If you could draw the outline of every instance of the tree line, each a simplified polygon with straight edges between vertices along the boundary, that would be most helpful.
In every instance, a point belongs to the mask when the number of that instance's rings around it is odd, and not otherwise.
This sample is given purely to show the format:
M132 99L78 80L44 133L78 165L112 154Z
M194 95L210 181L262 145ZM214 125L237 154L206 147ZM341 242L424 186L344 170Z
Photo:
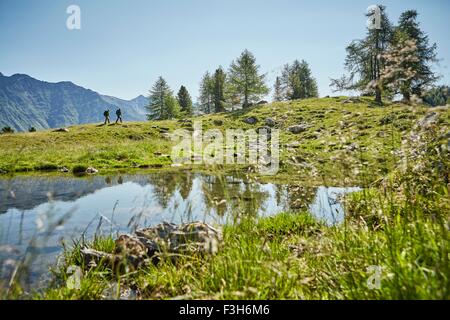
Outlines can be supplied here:
M392 99L400 94L406 104L416 99L432 105L446 104L449 100L449 87L433 87L439 77L432 68L437 61L437 45L430 43L428 35L421 29L416 10L407 10L400 15L397 25L393 24L388 17L386 7L379 5L380 23L379 28L367 28L366 36L362 39L352 41L346 48L347 54L344 65L347 74L337 79L331 79L332 91L342 91L355 90L366 96L373 96L378 104L382 104L382 98ZM221 65L212 72L205 72L200 82L199 97L199 109L204 113L213 113L222 112L239 107L246 108L258 102L269 93L265 74L262 74L254 56L250 51L244 50L239 57L232 61L227 71ZM284 65L273 86L273 101L285 101L318 97L318 87L309 65L305 60L297 60ZM160 77L150 91L149 119L168 119L193 115L192 98L185 87L181 86L176 98L164 78ZM365 15L369 18L373 17L374 12L369 12Z
M260 72L260 66L256 63L256 59L250 51L244 50L239 57L232 61L227 71L220 65L214 72L206 71L200 81L199 98L199 110L204 113L214 113L223 112L237 107L246 108L258 102L270 92L269 88L266 83L266 75ZM150 103L147 108L149 121L184 117L193 115L193 104L191 96L185 86L181 86L176 97L163 77L159 77L150 91ZM281 73L276 79L274 86L274 101L304 99L318 96L317 83L307 62L295 60L292 64L286 64Z

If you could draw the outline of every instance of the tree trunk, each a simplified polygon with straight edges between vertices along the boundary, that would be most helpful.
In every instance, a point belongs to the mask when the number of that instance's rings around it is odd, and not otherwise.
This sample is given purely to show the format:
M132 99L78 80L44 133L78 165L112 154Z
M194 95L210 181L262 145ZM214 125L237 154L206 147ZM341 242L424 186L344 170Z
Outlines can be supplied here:
M379 87L377 86L375 90L375 102L380 105L382 105L382 100L381 91Z
M374 80L376 81L377 85L375 89L375 102L380 105L382 104L381 90L379 80L381 71L380 68L379 53L380 55L379 36L379 29L376 29L376 38L375 63L375 78Z

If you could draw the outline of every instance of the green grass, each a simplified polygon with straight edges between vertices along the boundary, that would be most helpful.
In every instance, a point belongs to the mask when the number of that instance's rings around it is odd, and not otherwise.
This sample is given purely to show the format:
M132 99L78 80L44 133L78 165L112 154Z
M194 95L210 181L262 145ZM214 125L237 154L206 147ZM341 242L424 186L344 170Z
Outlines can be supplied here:
M256 107L243 111L202 116L192 120L202 120L204 131L213 128L224 130L231 128L255 129L264 125L264 120L270 117L276 121L280 130L281 158L280 170L275 179L282 180L289 180L293 174L311 179L329 181L342 180L357 181L362 173L370 174L370 180L374 180L390 171L393 165L391 152L400 147L402 140L414 123L429 110L424 107L413 107L400 104L388 104L383 107L374 107L371 98L364 98L358 103L344 104L345 97L338 97L276 103ZM168 128L170 133L176 129L190 126L174 121L131 123L110 126L82 125L69 127L69 132L58 132L46 131L0 135L1 154L0 161L0 172L6 173L56 170L62 167L70 169L92 166L101 172L142 168L169 168L172 163L169 156L173 142L162 137L159 128ZM295 135L287 131L288 126L305 122L312 127L302 133ZM444 115L440 118L443 124L450 124L450 113L448 109L439 111ZM256 125L245 124L242 120L250 116L256 116L259 120ZM230 166L225 166L226 170L242 169L246 170L248 166ZM223 125L215 125L213 120L223 120ZM285 146L296 142L300 145L292 148ZM354 150L347 150L353 144L358 147ZM203 166L197 166L196 169L208 169ZM370 166L370 170L363 171Z
M300 146L292 150L282 149L282 171L275 177L291 183L317 179L323 184L345 185L353 183L367 188L346 198L346 218L342 224L329 226L315 219L307 212L289 212L266 218L242 217L238 223L224 225L224 240L217 254L204 256L183 256L174 261L164 258L158 264L119 274L105 266L91 268L83 263L79 249L84 245L108 252L115 251L112 237L96 238L90 243L75 242L64 251L65 262L55 271L55 281L41 292L33 292L32 299L99 299L107 297L118 298L120 291L133 289L141 299L450 299L450 182L450 161L447 138L441 138L449 131L450 115L448 109L433 109L441 113L439 124L421 132L422 140L408 139L412 126L430 110L420 107L414 108L402 105L390 105L383 108L373 108L370 99L354 104L341 104L342 97L275 104L229 114L220 114L202 117L205 129L218 127L212 123L216 119L224 120L221 128L253 127L242 123L242 118L255 115L261 121L268 116L276 119L282 132L280 137L283 144L300 141ZM144 135L155 123L134 123L124 127L76 126L67 133L40 132L28 145L23 140L28 134L2 136L0 141L7 144L6 153L17 157L17 168L23 168L13 148L29 151L29 158L21 158L27 166L34 169L37 163L54 163L47 158L59 154L54 143L45 155L36 153L38 141L44 144L49 139L68 139L62 146L74 139L72 154L62 153L59 165L71 167L81 164L107 169L129 164L130 158L141 163L159 163L169 167L170 161L156 157L154 151L167 153L171 143L160 139L157 132L150 139ZM80 289L69 289L66 284L69 277L68 266L80 266L83 273ZM298 136L286 132L287 126L305 121L313 127ZM379 287L370 287L373 265L381 270ZM307 169L290 162L293 157L300 157L316 169ZM178 124L172 120L157 124L173 130ZM362 149L352 152L344 148L351 143L357 143ZM14 163L3 156L0 160L4 169ZM145 136L144 140L128 139L131 130L136 136ZM106 148L104 138L115 147ZM126 159L118 154L133 155ZM101 138L92 133L100 131ZM14 291L12 297L21 296Z
M157 265L118 277L111 270L100 268L86 271L80 290L69 290L64 285L50 289L39 297L47 299L100 299L106 290L113 284L123 288L134 288L141 299L168 299L172 298L199 299L450 299L448 229L426 218L415 219L406 223L397 217L394 211L390 221L386 222L382 231L376 231L356 221L337 227L327 227L317 222L306 213L284 213L271 218L260 219L257 223L250 220L225 228L223 247L216 256L208 257L191 256L180 259L175 263L165 259ZM382 267L380 289L369 289L367 283L371 274L366 269L374 265ZM69 255L68 265L80 265L77 247ZM63 281L67 276L63 268L60 277Z

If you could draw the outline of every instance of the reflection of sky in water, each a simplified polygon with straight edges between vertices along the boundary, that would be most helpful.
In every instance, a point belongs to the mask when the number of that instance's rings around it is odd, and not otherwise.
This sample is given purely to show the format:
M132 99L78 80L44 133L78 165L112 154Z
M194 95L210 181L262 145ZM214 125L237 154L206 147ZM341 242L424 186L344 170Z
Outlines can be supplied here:
M241 201L230 199L225 203L217 205L224 196L220 191L212 194L216 198L211 202L205 194L205 185L211 182L211 177L190 173L191 183L184 200L178 184L172 194L165 194L166 200L165 205L161 205L161 184L158 191L155 184L143 176L129 176L108 178L98 177L91 179L59 178L59 180L32 180L40 178L25 178L9 181L7 186L0 179L0 200L9 199L0 208L7 211L0 215L0 260L8 258L17 258L25 251L31 239L37 234L34 252L39 256L34 264L36 273L42 273L61 250L61 238L70 246L72 238L80 238L84 231L88 240L98 231L103 234L122 232L132 232L134 227L154 225L164 221L177 223L195 221L203 221L214 224L221 224L232 220L236 213L247 213L257 210L259 216L269 216L289 209L289 198L285 187L272 184L259 184L253 182L249 185L235 179L233 184L225 183L231 198L246 195ZM359 190L355 188L332 188L318 187L314 201L308 206L313 214L329 223L341 222L343 218L343 209L336 198L346 192ZM44 235L38 231L36 221L41 220L46 224L56 221L67 214L69 215L62 226L53 231L49 239L44 239ZM42 188L54 190L56 200L45 202ZM9 194L12 189L23 197L16 202L11 199ZM4 250L8 247L13 247L15 251ZM206 190L213 191L210 183Z
M314 201L310 204L309 209L314 215L320 219L324 219L327 224L333 224L338 223L343 221L344 217L344 209L339 201L339 197L347 193L352 192L358 191L361 189L357 187L348 188L332 187L324 187L322 186L317 189L316 195Z

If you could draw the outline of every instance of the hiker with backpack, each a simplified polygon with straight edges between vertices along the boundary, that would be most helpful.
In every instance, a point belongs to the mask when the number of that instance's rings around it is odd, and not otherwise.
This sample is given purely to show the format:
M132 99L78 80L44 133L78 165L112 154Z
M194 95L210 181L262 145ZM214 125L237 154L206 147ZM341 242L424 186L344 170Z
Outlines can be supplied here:
M104 125L108 124L106 123L110 124L109 114L109 110L105 110L103 115L104 115L105 118Z
M117 124L119 121L119 119L121 124L122 122L122 113L120 107L116 112L117 119L115 123Z

